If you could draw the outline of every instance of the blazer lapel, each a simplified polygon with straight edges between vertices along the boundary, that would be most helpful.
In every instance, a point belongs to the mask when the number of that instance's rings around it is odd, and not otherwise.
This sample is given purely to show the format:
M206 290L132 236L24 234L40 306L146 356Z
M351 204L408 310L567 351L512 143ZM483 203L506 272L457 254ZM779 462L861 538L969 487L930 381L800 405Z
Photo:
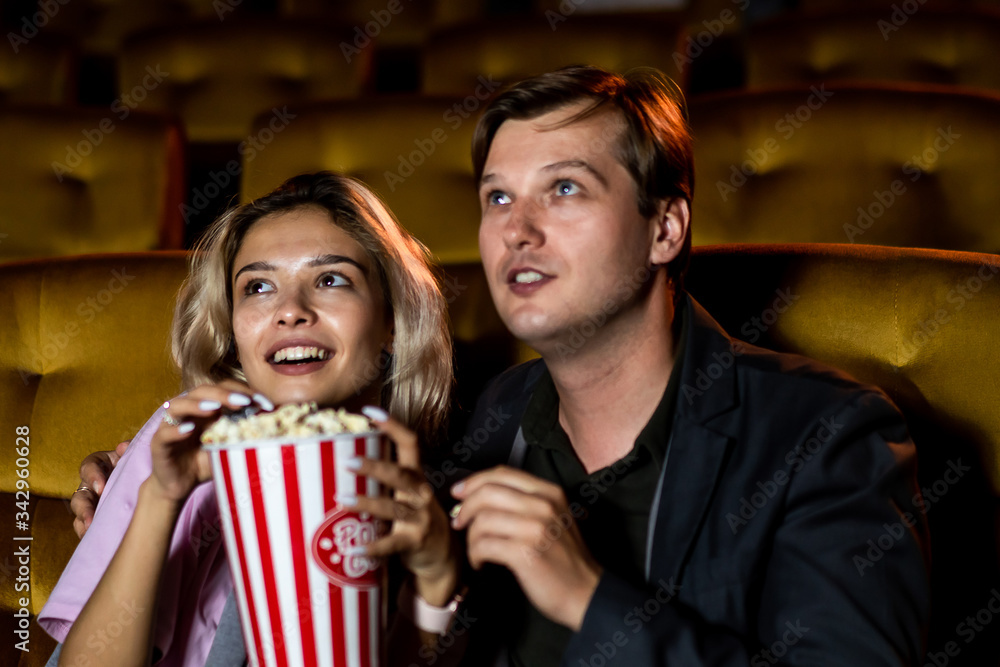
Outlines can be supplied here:
M666 459L650 518L647 579L653 582L678 578L687 561L710 504L727 457L728 448L735 434L727 432L727 414L737 406L735 359L740 350L703 308L688 295L689 308L687 344L681 378L682 384Z

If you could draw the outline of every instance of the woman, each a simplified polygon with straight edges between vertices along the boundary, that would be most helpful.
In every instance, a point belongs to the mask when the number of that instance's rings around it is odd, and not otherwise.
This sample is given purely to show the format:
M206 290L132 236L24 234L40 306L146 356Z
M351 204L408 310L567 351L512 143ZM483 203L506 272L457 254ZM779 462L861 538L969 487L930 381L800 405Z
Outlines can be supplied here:
M424 248L403 230L376 196L360 182L326 172L292 178L271 194L224 214L210 229L192 257L189 278L179 294L172 333L173 353L188 391L164 404L134 439L103 493L101 509L38 619L63 645L58 664L127 664L198 665L206 662L231 584L218 530L218 511L210 485L197 485L210 477L207 455L199 449L199 433L225 410L237 410L253 402L267 410L280 403L310 401L353 409L380 403L389 411L365 407L397 445L397 463L365 461L358 473L373 476L394 491L393 499L358 499L357 509L394 522L390 534L367 547L372 556L400 553L418 595L434 606L443 606L454 592L457 569L446 517L420 473L417 438L433 438L443 424L452 378L445 303L429 268ZM119 544L114 525L129 524Z

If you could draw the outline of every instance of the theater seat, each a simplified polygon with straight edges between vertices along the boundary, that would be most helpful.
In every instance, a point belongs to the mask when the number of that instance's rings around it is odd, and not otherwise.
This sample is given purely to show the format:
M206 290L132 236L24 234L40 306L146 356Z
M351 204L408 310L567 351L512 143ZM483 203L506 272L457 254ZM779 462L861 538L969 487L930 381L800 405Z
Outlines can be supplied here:
M478 229L480 213L469 153L476 109L468 110L459 99L438 97L389 97L298 106L289 109L296 116L262 152L244 153L241 196L244 201L267 193L291 175L326 169L340 171L359 178L379 193L403 225L428 246L440 263L451 264L478 261ZM256 119L253 132L262 131L270 121L267 113Z
M530 17L498 17L448 27L431 35L424 49L424 76L423 89L426 94L470 96L486 81L496 85L508 84L567 65L582 64L597 65L619 73L640 66L657 67L683 87L686 73L683 60L673 56L681 47L682 21L661 20L657 21L627 16L598 16L579 13L565 14L555 12Z
M340 44L351 39L350 30L313 21L243 19L233 16L220 23L215 19L184 25L154 29L131 36L126 42L119 63L119 86L126 95L131 91L143 109L169 111L181 115L189 140L200 143L251 141L248 134L251 121L258 112L269 111L284 125L280 112L284 105L310 100L354 97L362 91L372 50L366 49L346 59ZM166 73L153 83L148 76L150 69Z
M20 258L117 251L129 251L181 247L184 232L180 208L184 195L183 134L177 122L168 117L137 112L126 108L62 109L43 107L0 108L0 190L0 261Z
M179 377L172 371L168 356L168 335L174 296L186 269L184 252L91 256L0 264L0 311L6 315L0 323L0 423L8 440L0 484L0 498L8 508L14 508L16 491L15 428L27 426L29 451L23 463L29 474L28 530L16 529L13 513L0 531L5 544L22 546L13 536L32 536L29 579L30 589L17 592L10 578L0 593L0 628L8 638L13 638L20 596L29 599L32 618L40 611L76 545L68 501L76 485L78 467L86 452L112 448L117 442L131 438L160 402L178 393ZM33 620L30 632L30 653L22 653L8 640L0 650L0 665L43 666L55 643ZM7 557L4 572L9 575L17 570L16 561Z
M693 99L689 106L694 142L697 194L694 199L693 240L698 245L732 242L840 242L994 252L1000 251L1000 192L992 175L1000 172L1000 94L960 92L944 87L909 85L889 88L820 86L725 93Z
M889 8L793 14L755 25L749 33L747 43L747 86L752 87L825 82L829 84L839 80L907 81L976 87L1000 91L1000 10L921 7L914 0L911 4L920 10L907 12L898 3Z
M6 36L9 48L0 49L0 104L34 104L67 105L76 102L77 53L71 41L44 33L31 33L32 22L14 27ZM27 34L34 34L28 39Z
M693 294L731 334L761 346L807 355L838 367L885 390L904 413L919 454L919 479L931 532L933 616L928 649L950 667L996 665L1000 660L1000 634L990 629L974 632L985 616L975 620L1000 590L998 543L1000 536L1000 389L997 367L997 313L1000 309L1000 255L876 247L819 244L813 245L696 247L687 284ZM996 624L997 614L986 611ZM867 584L859 575L857 586Z

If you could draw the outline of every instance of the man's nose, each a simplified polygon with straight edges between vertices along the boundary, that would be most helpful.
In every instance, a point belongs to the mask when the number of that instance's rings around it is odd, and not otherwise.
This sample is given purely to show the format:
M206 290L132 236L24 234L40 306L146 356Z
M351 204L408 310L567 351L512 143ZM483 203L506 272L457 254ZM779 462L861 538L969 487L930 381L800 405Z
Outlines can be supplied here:
M528 245L541 245L545 239L541 229L540 220L542 211L540 206L534 200L525 198L514 202L503 233L506 246L511 249L515 249Z

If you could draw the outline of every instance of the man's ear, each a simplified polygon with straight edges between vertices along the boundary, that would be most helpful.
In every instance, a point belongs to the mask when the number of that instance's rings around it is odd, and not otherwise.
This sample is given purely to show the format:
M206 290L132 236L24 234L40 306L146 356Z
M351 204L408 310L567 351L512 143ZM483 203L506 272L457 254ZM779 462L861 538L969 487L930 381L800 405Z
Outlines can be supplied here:
M650 251L650 263L654 266L663 266L674 260L680 252L689 229L690 217L689 202L684 198L680 196L661 200L657 204L657 212L650 221L652 240Z

